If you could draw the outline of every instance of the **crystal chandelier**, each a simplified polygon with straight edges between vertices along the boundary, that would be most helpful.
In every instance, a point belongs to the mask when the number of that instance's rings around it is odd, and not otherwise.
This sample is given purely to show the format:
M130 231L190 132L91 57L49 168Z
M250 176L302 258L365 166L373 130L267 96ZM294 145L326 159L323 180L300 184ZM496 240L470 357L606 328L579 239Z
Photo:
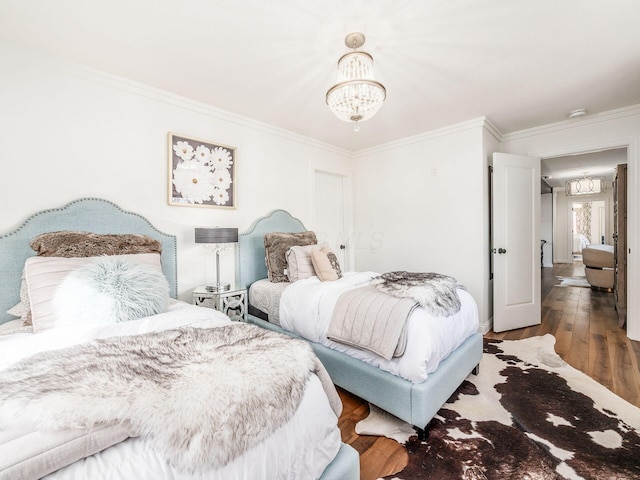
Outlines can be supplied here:
M365 35L357 32L346 36L345 45L354 51L342 56L338 61L338 68L337 83L329 89L326 95L326 102L330 109L340 120L354 122L354 130L359 131L359 122L366 120L374 116L386 98L386 90L384 86L375 80L373 70L373 57L365 52L355 51L365 43Z

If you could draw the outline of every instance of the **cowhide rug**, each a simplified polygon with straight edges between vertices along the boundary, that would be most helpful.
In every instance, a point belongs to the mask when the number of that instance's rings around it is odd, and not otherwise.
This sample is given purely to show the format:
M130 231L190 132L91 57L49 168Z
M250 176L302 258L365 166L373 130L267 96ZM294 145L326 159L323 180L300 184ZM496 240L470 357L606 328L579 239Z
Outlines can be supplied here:
M557 276L556 278L562 282L555 286L564 287L579 287L590 288L591 286L584 276L580 277L581 276L575 277L569 277Z
M485 351L478 376L470 375L432 421L428 439L421 443L414 435L405 443L409 456L408 465L401 473L384 478L405 480L436 479L440 480L513 479L523 480L572 479L625 480L640 479L640 410L563 361L554 351L555 337L547 335L516 341L485 341Z

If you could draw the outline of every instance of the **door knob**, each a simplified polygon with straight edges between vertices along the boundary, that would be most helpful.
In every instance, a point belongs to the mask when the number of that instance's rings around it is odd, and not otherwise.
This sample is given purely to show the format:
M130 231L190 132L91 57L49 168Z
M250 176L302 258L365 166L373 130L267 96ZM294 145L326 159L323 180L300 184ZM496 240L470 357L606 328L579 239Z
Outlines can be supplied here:
M342 244L338 247L342 250L343 250L347 247L343 244Z
M499 248L498 251L499 254L503 254L507 252L507 250L503 248Z

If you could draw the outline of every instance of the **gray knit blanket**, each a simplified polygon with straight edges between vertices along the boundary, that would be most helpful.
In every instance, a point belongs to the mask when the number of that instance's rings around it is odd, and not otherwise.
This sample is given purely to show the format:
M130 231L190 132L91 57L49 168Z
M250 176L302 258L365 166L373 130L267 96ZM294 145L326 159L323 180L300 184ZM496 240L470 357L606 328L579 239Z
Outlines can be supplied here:
M132 436L143 436L169 461L177 467L192 471L202 468L223 466L267 437L291 418L302 399L308 377L317 370L319 363L308 343L246 324L235 324L209 329L183 328L139 335L110 338L35 355L0 372L0 424L4 427L30 425L41 430L53 430L71 427L86 428L112 424L128 425Z
M410 298L416 301L424 308L436 316L449 316L458 312L461 307L461 302L457 292L457 288L464 288L452 277L436 273L420 273L401 271L394 271L374 277L370 284L375 286L378 290L399 298Z
M409 316L418 304L410 299L394 297L381 292L372 286L351 289L341 294L335 305L327 332L327 339L369 351L388 360L404 355L406 346L406 326Z

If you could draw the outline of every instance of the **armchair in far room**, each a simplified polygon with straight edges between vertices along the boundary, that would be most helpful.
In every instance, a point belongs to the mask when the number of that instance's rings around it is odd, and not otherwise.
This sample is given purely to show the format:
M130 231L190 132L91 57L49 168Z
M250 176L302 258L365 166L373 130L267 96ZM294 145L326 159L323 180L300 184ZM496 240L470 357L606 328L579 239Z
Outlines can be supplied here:
M585 274L588 281L592 288L612 291L614 287L614 269L615 265L614 256L614 248L612 245L592 244L582 249L583 262L585 266Z

